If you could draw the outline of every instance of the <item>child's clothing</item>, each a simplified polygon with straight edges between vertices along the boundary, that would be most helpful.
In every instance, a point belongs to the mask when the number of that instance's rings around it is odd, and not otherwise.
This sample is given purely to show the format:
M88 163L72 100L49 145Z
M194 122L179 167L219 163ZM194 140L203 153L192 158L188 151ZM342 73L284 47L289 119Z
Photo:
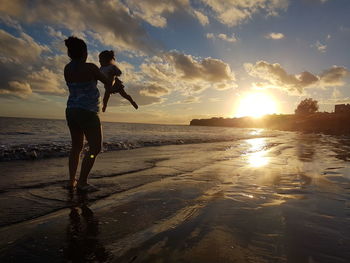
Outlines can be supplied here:
M115 81L113 88L119 90L124 87L121 81L117 78L114 77L119 77L122 73L120 69L115 65L114 64L110 64L110 65L100 67L100 71L105 74L108 79L113 82Z
M112 87L112 91L118 93L124 98L128 100L133 106L136 110L138 107L137 103L133 100L131 96L126 93L124 89L124 86L121 80L118 78L122 73L119 68L115 65L113 64L108 64L110 65L100 67L100 71L105 74L108 79L112 82L114 82L113 86ZM102 111L104 112L106 109L110 94L106 93L105 94L103 101L103 106Z
M115 75L116 76L118 77L122 74L121 70L115 65L111 64L106 66L101 66L100 69L101 72L105 74L108 78L113 79Z

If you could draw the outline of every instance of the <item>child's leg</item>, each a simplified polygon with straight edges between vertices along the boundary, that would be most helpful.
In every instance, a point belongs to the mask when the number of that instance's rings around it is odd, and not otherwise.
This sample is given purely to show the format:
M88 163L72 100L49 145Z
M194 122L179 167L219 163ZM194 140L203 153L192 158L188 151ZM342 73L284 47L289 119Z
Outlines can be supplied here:
M119 92L119 93L122 97L126 99L133 105L135 109L138 109L138 107L137 103L133 100L131 96L126 93L124 89L121 89Z

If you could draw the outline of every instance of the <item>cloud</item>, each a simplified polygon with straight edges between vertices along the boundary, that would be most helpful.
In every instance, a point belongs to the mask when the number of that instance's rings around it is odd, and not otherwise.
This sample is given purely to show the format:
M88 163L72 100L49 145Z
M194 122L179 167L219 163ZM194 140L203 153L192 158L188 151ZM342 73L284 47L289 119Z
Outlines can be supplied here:
M228 42L236 42L237 40L237 39L233 33L231 37L229 37L225 34L221 33L222 34L218 34L218 38L219 38Z
M61 40L63 40L68 37L61 32L62 31L57 30L50 26L45 27L47 28L48 32L49 35L55 38L57 38Z
M13 62L19 63L28 62L32 62L37 59L40 54L45 51L49 51L48 47L37 43L28 35L23 32L20 35L20 37L16 37L12 35L1 29L0 30L0 38L1 42L0 49L0 53L2 56L7 58Z
M0 22L1 22L9 27L13 28L17 30L22 30L22 28L19 22L13 19L8 15L4 14L3 13L0 17ZM1 13L1 9L0 7L0 11Z
M0 40L2 44L0 47L0 70L2 73L2 77L0 80L0 95L12 95L24 98L30 95L34 92L59 95L65 94L63 75L63 68L68 60L66 55L51 55L49 48L34 41L32 37L23 32L19 32L19 37L14 36L0 29Z
M181 74L181 78L187 80L191 81L202 80L215 83L225 81L231 81L235 80L234 74L231 71L229 65L218 59L208 57L201 60L195 59L193 56L184 54L174 51L167 53L165 57L169 61L171 65L173 65L177 72Z
M186 13L192 16L198 20L200 24L204 26L209 24L209 20L208 16L201 11L196 9L191 6L191 2L188 0L171 0L167 1L159 0L145 0L141 1L135 0L127 0L126 4L134 14L145 21L153 26L163 28L167 26L167 17L171 14L178 12Z
M154 50L156 44L151 40L138 19L134 16L130 14L130 9L121 2L116 0L104 1L100 1L78 0L74 1L64 0L59 1L53 0L39 0L35 1L13 0L11 1L6 1L4 5L2 4L0 10L1 14L8 15L21 21L28 23L46 23L67 28L73 32L83 32L92 31L94 37L103 44L112 46L119 49L136 52L144 52L148 53Z
M343 80L349 73L347 69L343 67L334 66L331 68L324 71L319 75L315 75L307 71L305 71L299 74L288 74L285 69L282 68L280 64L276 63L275 64L271 64L265 61L259 61L254 64L246 63L244 66L249 75L265 80L268 83L258 83L257 86L262 88L267 86L271 86L283 89L292 92L303 93L305 88L315 87L319 87L323 88L330 87L340 86L344 85Z
M170 0L166 1L162 0L145 0L141 1L137 0L127 0L126 4L133 14L145 21L153 26L163 28L167 26L167 17L171 14L177 12L181 12L186 13L192 16L198 20L202 26L209 24L209 20L207 16L200 11L193 8L189 0Z
M206 36L208 39L215 39L215 35L212 33L207 33Z
M276 40L281 39L285 37L283 33L277 33L273 32L269 34L264 37L268 39L272 39Z
M63 0L59 1L53 0L38 0L34 1L12 0L1 5L0 14L4 21L18 27L19 25L14 19L28 24L35 23L47 24L50 36L60 37L63 33L53 29L57 27L67 29L72 33L81 37L88 36L98 41L102 44L107 45L119 50L131 52L138 55L153 54L161 47L160 43L150 37L144 28L142 20L156 27L164 28L167 24L167 16L177 12L186 13L194 17L203 25L209 24L208 14L223 23L232 26L236 25L251 19L254 14L261 13L268 15L276 15L279 11L287 8L289 0L261 0L257 1L237 0L233 1L219 0L200 0L205 6L200 10L192 6L190 0L172 0L168 1L158 0L127 0L123 1L113 0L104 1L88 0ZM236 42L235 35L229 36L221 33L218 38L230 42Z
M170 105L188 104L200 103L201 101L201 97L197 95L183 95L181 99L174 102L168 103L167 106Z
M319 104L327 105L342 104L350 104L350 98L348 97L344 97L346 98L337 98L327 99L323 99L318 101Z
M209 100L208 98L209 102L220 102L224 100L221 98L209 98Z
M66 92L65 84L63 80L63 74L59 74L52 71L44 67L43 67L38 71L36 71L31 73L26 77L26 81L29 83L32 90L40 93L55 94L65 94Z
M145 85L140 91L141 96L142 95L149 96L158 97L169 94L169 90L168 89L158 85L154 83L150 83L149 85Z
M319 41L315 42L317 43L311 45L312 48L315 48L322 53L326 52L327 46L328 45L323 44Z
M200 102L200 98L195 96L189 96L185 98L186 99L181 102L183 104L189 104L198 103Z
M342 86L345 84L343 80L345 77L349 76L349 70L344 67L334 66L324 71L320 74L320 81L323 86Z
M231 26L235 26L251 19L253 15L258 13L262 13L266 15L277 15L280 10L285 10L288 6L288 0L261 0L257 1L237 0L201 0L204 4L210 8L212 12L214 17L220 22L226 25Z
M141 1L135 0L127 0L126 2L128 6L133 12L137 16L141 18L150 24L156 27L165 27L167 24L167 19L165 18L165 14L172 13L187 1L173 1L151 0L145 0Z
M144 106L148 105L157 104L164 102L166 100L163 98L160 97L164 95L165 95L163 89L162 91L158 90L156 91L157 88L152 87L152 85L143 83L131 83L127 85L126 86L125 90L139 106ZM110 105L108 106L129 106L130 104L129 102L117 94L111 96L111 100L108 104Z
M332 93L332 98L334 99L338 99L342 97L343 97L343 95L339 89L335 88L334 89Z
M223 33L220 33L215 36L213 33L207 33L206 36L208 39L216 39L216 38L229 42L233 43L237 41L237 39L234 33L233 33L231 37L230 37Z
M168 52L165 52L160 55L145 60L140 66L143 82L150 82L155 83L169 90L169 92L178 91L185 96L189 96L201 92L206 89L210 88L218 90L223 90L236 87L235 79L235 75L231 70L230 66L221 60L208 57L209 58L198 58L176 51L172 51Z
M16 81L9 81L7 84L5 89L0 89L0 94L5 95L13 95L24 98L32 93L32 90L29 84Z
M206 25L209 24L209 20L208 17L199 11L195 10L193 10L193 12L195 16L202 25Z
M124 82L137 82L142 81L142 76L140 72L136 71L135 72L135 67L131 64L127 62L123 61L117 61L117 66L121 69L122 73L121 77L119 78Z

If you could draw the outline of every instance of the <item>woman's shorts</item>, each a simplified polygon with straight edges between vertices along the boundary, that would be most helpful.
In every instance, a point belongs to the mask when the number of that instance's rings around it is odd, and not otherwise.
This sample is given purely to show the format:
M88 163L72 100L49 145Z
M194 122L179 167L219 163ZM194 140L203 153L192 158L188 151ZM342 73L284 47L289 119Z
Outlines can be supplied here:
M84 109L78 108L66 108L66 117L67 123L70 128L77 128L84 130L90 128L99 128L101 124L100 121L99 117L97 112L89 111Z

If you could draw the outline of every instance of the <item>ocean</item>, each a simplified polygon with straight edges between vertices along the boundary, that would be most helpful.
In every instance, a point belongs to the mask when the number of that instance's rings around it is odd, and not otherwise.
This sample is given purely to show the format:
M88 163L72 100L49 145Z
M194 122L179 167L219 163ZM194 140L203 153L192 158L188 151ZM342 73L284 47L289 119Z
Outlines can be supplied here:
M218 127L206 127L183 125L170 125L148 124L128 123L102 122L104 139L103 142L103 151L124 150L152 146L183 144L215 142L228 141L243 139L253 138L257 136L276 136L282 133L277 131L270 131L259 129L245 129ZM38 159L67 156L70 149L70 134L65 120L22 118L16 118L0 117L0 161L25 160Z

